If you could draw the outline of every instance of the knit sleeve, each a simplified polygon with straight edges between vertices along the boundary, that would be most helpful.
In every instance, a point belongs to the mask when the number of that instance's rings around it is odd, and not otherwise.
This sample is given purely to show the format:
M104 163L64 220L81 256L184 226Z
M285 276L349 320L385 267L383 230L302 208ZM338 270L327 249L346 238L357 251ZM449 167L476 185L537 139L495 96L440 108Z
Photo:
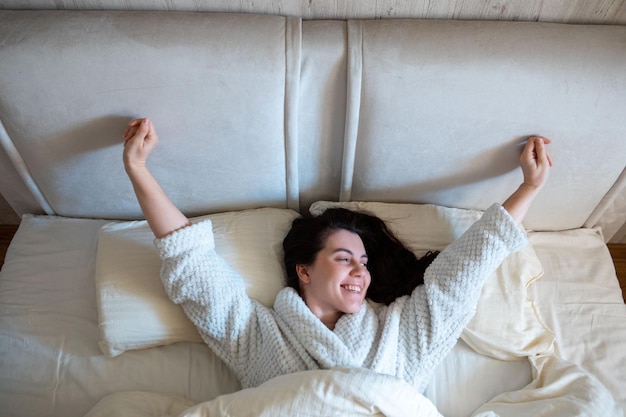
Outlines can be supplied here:
M491 276L506 257L527 244L526 235L501 205L494 203L459 239L452 243L441 252L425 272L424 285L417 287L408 299L402 312L400 350L404 352L406 362L403 367L408 377L427 377L443 358L454 346L464 328L474 315L484 283Z
M162 260L161 279L168 295L173 302L180 305L208 345L230 366L236 370L240 361L240 352L250 337L250 331L254 328L256 305L247 295L244 281L216 252L213 238L212 223L207 220L179 230L161 239L155 239L155 245Z

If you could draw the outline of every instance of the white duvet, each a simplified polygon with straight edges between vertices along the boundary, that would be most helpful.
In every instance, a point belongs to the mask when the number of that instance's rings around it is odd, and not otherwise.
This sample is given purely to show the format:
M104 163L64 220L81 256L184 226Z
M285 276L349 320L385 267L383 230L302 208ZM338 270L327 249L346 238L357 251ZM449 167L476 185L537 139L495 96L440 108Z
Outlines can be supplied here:
M354 417L374 416L397 417L429 417L442 416L432 402L399 378L365 369L336 368L327 370L315 370L283 375L270 380L259 386L220 396L213 400L194 405L182 396L140 392L121 392L109 395L100 401L85 417L112 417L122 415L126 417L263 417L290 416L312 417L331 416ZM534 381L522 390L501 394L482 406L474 413L472 417L492 417L505 416L528 417L576 417L593 416L614 417L623 416L622 411L608 390L594 377L582 369L555 356L538 356L529 359L533 367Z
M255 388L246 389L230 394L220 396L213 400L190 407L190 403L180 396L164 395L141 392L129 392L112 394L99 402L86 417L110 417L123 415L130 417L163 417L167 416L194 417L219 417L334 416L350 417L373 416L402 417L411 416L437 417L441 415L431 401L415 390L409 384L394 376L381 374L365 369L336 368L327 370L313 370L284 375L274 378Z

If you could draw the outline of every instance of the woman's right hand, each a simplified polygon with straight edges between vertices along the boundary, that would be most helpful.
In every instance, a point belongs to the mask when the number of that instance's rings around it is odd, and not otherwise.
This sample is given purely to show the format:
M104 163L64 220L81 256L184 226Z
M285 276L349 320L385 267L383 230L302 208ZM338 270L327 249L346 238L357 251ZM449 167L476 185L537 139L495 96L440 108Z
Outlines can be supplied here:
M552 158L545 146L551 144L551 140L541 136L532 136L529 139L520 157L520 164L524 177L523 184L538 189L542 188L548 178L550 169L552 166Z
M127 171L134 168L141 167L145 167L149 155L158 144L158 137L153 125L148 118L140 118L133 120L129 123L124 135L124 151L123 155L124 165Z

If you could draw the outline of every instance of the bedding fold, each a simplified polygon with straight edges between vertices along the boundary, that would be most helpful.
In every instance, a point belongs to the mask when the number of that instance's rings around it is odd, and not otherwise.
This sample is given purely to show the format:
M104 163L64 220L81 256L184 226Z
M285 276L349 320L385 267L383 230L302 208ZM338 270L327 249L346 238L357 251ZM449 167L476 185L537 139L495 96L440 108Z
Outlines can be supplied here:
M608 417L620 417L624 415L622 410L611 394L598 379L580 367L554 355L540 355L528 358L533 368L534 381L523 389L518 391L505 393L497 396L477 410L471 417L490 417L505 416L528 417L558 417L562 416L573 417L599 416Z

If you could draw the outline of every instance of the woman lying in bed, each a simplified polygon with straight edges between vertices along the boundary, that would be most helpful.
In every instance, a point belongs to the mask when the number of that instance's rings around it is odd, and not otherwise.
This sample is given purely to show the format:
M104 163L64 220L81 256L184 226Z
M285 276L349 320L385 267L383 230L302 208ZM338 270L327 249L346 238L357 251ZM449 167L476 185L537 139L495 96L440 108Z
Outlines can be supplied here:
M329 210L317 218L296 220L284 241L285 257L289 285L279 293L272 309L248 298L243 280L215 253L211 221L206 221L192 225L167 197L146 166L147 158L159 141L150 120L138 119L131 121L125 135L124 164L146 219L156 237L155 242L163 262L161 278L171 300L181 305L208 345L236 374L244 387L256 386L276 376L299 371L337 367L366 368L400 377L422 392L433 370L455 344L462 331L473 315L484 283L506 257L527 243L524 232L519 226L533 200L546 181L552 162L545 146L551 140L540 137L530 137L520 158L524 182L502 205L494 204L484 214L462 237L442 251L423 273L423 284L406 291L399 288L397 295L408 294L381 304L365 300L371 283L376 293L388 278L382 270L394 275L399 269L392 264L398 260L371 254L376 218L344 210ZM394 276L396 283L406 278ZM396 241L391 235L384 242Z

